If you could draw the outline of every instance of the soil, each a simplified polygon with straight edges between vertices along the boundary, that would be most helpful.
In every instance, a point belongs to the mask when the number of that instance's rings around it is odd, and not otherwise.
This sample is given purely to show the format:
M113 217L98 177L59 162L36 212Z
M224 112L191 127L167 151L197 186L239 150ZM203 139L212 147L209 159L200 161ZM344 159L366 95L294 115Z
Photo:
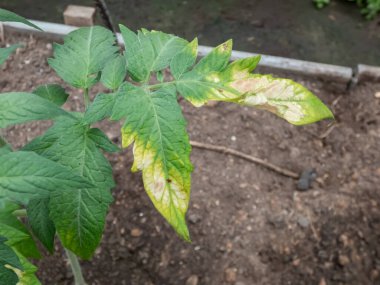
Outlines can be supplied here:
M118 186L112 191L116 201L111 206L103 239L93 259L82 263L88 284L128 285L225 284L245 285L256 284L320 284L380 284L380 152L380 99L373 95L380 90L380 84L369 83L354 87L351 91L328 90L324 82L298 77L292 78L307 86L333 109L336 119L335 129L328 133L330 122L323 122L303 127L295 127L269 113L235 105L221 103L197 109L181 101L188 124L188 130L192 140L226 146L264 159L297 172L315 168L317 178L310 190L297 191L297 181L235 157L194 148L191 157L194 167L192 190L188 219L192 243L182 241L155 210L144 191L140 173L132 174L130 170L133 158L130 149L109 156ZM17 52L0 70L0 92L19 91L30 91L40 84L53 82L62 83L72 95L64 108L77 111L81 105L81 94L64 84L48 66L46 60L52 54L51 45L47 40L11 36L6 42L23 42L25 47ZM61 247L57 242L55 254L35 262L39 267L38 275L43 284L73 285L73 280ZM37 122L6 129L6 138L18 148L47 128L50 122ZM119 144L119 124L104 122L99 126ZM92 94L102 91L102 86L94 86Z
M195 37L199 37L199 43L203 45L215 46L231 38L234 39L234 49L265 54L281 56L354 67L358 64L380 65L380 15L368 22L360 13L360 8L351 1L343 0L333 0L329 6L320 10L315 8L312 0L190 0L106 0L111 15L115 24L122 23L134 30L142 28L154 29L176 34L191 40ZM0 0L0 7L11 10L28 18L52 22L63 22L63 12L67 5L71 4L93 6L94 0ZM98 24L103 23L99 15L96 20Z

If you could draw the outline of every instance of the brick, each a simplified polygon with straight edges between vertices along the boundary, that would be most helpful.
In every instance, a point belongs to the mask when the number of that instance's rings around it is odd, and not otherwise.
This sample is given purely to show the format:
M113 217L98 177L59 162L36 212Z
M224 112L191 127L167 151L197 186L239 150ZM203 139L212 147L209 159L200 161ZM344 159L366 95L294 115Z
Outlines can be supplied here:
M77 27L90 26L94 25L94 21L96 9L92 7L73 5L68 5L63 14L64 16L64 22L66 25L77 26Z
M357 74L358 82L371 81L373 81L380 82L380 67L372 66L361 64L359 64L357 70Z

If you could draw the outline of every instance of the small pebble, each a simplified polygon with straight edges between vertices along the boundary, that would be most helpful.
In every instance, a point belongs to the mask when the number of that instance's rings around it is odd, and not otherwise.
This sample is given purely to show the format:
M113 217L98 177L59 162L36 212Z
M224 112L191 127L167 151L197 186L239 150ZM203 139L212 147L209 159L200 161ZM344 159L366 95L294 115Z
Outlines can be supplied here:
M376 97L374 98L380 98L380 92L376 92L374 96Z
M199 279L197 275L192 275L187 279L186 284L187 285L197 285L199 281Z
M338 262L341 266L345 266L349 264L350 263L350 259L345 255L339 255L338 260Z
M134 237L140 237L142 234L142 230L138 228L135 228L131 230L131 236Z
M237 269L235 268L227 268L224 273L224 277L226 282L229 283L235 283L236 281L237 273Z
M298 225L302 227L303 228L307 228L310 224L310 222L308 218L302 216L300 217L299 217L297 221Z

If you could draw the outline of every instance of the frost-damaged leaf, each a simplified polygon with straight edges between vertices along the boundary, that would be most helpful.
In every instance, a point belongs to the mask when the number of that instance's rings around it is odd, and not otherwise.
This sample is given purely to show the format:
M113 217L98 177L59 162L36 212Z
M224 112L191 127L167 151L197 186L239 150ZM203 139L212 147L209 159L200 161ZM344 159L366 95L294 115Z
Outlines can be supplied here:
M16 44L11 46L10 46L6 48L0 48L0 65L2 65L15 50L19 47L21 47L21 45L20 44Z
M85 259L89 259L99 244L104 227L105 221L105 217L107 213L109 205L112 201L112 197L110 193L103 188L94 188L92 189L72 189L68 191L54 191L51 196L50 206L51 216L56 226L58 234L64 246L79 256Z
M39 28L39 27L27 20L23 17L18 15L17 14L7 10L3 9L0 8L0 22L17 22L22 23L26 25L30 26L41 31L43 30Z
M122 128L123 147L127 147L134 142L134 158L133 171L142 170L145 189L158 211L162 214L178 233L182 237L186 240L190 239L185 220L185 216L189 202L192 166L189 157L191 149L186 129L186 123L177 100L175 90L167 88L151 93L145 89L126 84L117 94L117 100L111 119L127 118Z
M0 94L0 128L4 128L16 124L24 123L29 121L40 120L46 120L53 119L57 117L62 115L67 116L67 112L60 108L55 104L41 97L31 93L17 92L13 92L9 93L4 93Z
M140 31L136 34L121 24L120 28L125 44L125 56L127 64L127 70L132 79L139 82L149 80L151 72L157 72L169 66L171 59L187 45L187 41L176 36L156 31L150 31L144 30Z
M105 67L102 71L100 80L103 85L109 89L114 90L115 90L121 85L124 80L126 76L127 71L126 68L126 63L125 59L122 55L118 55L118 56L106 63Z
M62 79L71 85L78 88L89 88L100 80L99 72L103 69L106 63L116 57L118 49L115 45L115 38L111 31L99 26L93 26L91 27L81 28L70 33L65 37L63 45L54 45L54 58L48 59L49 64L57 73Z
M40 156L32 152L19 151L13 152L0 156L0 196L7 197L21 203L27 203L29 199L38 196L48 196L51 191L58 189L62 191L73 188L92 187L92 184L85 179L77 175L72 171L50 160Z
M64 88L59 85L55 84L47 84L37 87L33 92L33 94L35 94L59 106L62 106L66 101L69 95L66 92Z
M216 48L204 58L190 71L184 74L181 78L176 81L176 86L179 93L196 106L201 106L210 100L227 101L252 106L270 111L276 114L291 123L297 125L302 125L333 117L331 112L319 99L303 86L287 79L277 79L267 75L255 75L250 73L257 65L260 59L260 56L247 58L228 63L232 47L231 42L226 42Z
M44 246L48 249L50 253L53 253L54 249L55 226L53 222L50 218L49 203L50 200L48 196L44 198L35 198L30 200L27 207L27 211L28 221L34 233Z
M269 111L288 121L290 123L296 125L303 125L313 123L323 119L334 118L330 110L313 94L306 88L299 84L287 79L278 79L268 75L253 75L245 79L235 81L231 86L244 95L236 101L244 105L252 106Z
M0 236L0 284L16 285L19 280L17 274L10 268L15 268L23 271L23 267L17 255L13 250L13 249L6 244L7 239L2 236Z
M81 187L64 190L58 189L50 195L50 201L49 205L51 217L56 227L57 232L64 246L79 256L86 259L90 258L100 241L104 226L108 206L112 200L110 190L114 185L111 166L97 146L100 142L99 137L99 132L95 130L96 138L94 142L94 132L85 124L79 119L65 118L55 123L42 137L37 138L25 147L25 149L34 151L41 155L54 161L92 182L95 187ZM102 147L111 148L102 141Z

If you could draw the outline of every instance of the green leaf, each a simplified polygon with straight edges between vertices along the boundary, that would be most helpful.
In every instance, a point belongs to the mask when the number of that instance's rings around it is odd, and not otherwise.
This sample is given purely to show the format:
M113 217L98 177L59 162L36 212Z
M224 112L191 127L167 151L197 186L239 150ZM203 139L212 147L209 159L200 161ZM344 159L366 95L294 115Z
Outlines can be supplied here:
M288 79L278 79L268 75L253 75L243 80L234 82L231 86L244 95L236 101L242 105L252 106L269 111L288 121L290 123L296 125L303 125L313 123L325 119L333 119L334 117L330 110L313 94L303 86Z
M84 117L84 122L91 124L102 120L106 118L111 116L112 111L115 101L116 93L107 94L103 93L102 93L96 96L94 101L93 102L86 111Z
M18 152L13 152L0 156L0 196L4 196L19 202L25 204L32 198L38 196L49 196L50 192L56 189L63 191L74 188L89 187L93 185L85 179L77 175L72 171L50 160L31 152L20 151Z
M23 17L16 14L10 11L3 9L0 8L0 22L17 22L22 23L26 25L30 26L41 31L43 30L39 28L39 27L27 20Z
M44 157L56 162L65 167L73 171L78 175L83 177L92 182L95 186L109 189L115 186L113 179L111 166L100 150L97 148L97 144L90 135L93 133L87 124L75 118L65 117L55 123L51 128L47 130L43 136L37 138L24 147L24 150L33 151Z
M94 188L92 189L74 189L67 191L54 191L51 196L50 205L50 209L51 217L56 225L57 231L63 246L67 248L79 256L84 259L89 259L99 244L104 229L105 219L109 205L112 201L112 197L109 192L102 188Z
M12 92L10 93L4 93L0 94L0 128L4 128L16 124L24 123L29 121L54 119L55 118L63 115L67 116L67 113L56 105L43 98L31 93L17 92Z
M158 71L156 74L156 78L159 82L163 83L161 82L164 82L165 76L164 77L164 73L161 69L161 71Z
M23 267L23 271L15 269L15 271L19 277L19 283L16 284L18 285L41 285L35 274L36 270L37 272L37 267L35 266L30 262L22 255L18 253L18 256L21 262Z
M127 64L127 70L132 79L139 82L145 82L149 80L151 72L157 72L169 66L171 59L187 45L187 41L176 36L156 31L146 31L148 30L139 31L137 35L133 32L121 24L120 28L125 44L125 56Z
M8 58L17 48L21 47L21 45L19 44L14 44L16 45L12 45L6 48L0 48L0 65L2 65Z
M79 256L86 259L90 258L100 241L105 221L108 205L113 200L109 190L114 186L111 166L96 145L102 144L104 148L111 148L104 141L99 139L99 131L93 131L79 119L65 118L55 123L43 136L36 139L26 146L25 149L34 151L43 156L59 163L77 174L93 183L94 187L79 187L65 190L59 189L51 194L49 206L50 212L50 216L54 223L58 234L63 245L70 250Z
M170 69L172 74L175 79L180 79L182 75L190 69L194 64L196 60L197 56L198 41L196 37L192 42L188 44L178 53L174 56L170 64Z
M88 88L98 82L100 77L100 71L102 71L108 61L112 60L117 55L118 47L115 46L115 38L111 31L99 26L92 26L78 29L70 33L65 37L63 45L54 45L54 58L47 59L50 65L64 81L73 86L79 88Z
M272 112L291 123L295 125L302 125L333 117L331 112L319 99L303 86L287 79L277 79L267 75L256 75L250 73L258 64L260 57L252 57L238 60L228 64L232 46L230 42L226 42L213 50L195 66L192 70L185 73L175 82L178 92L186 99L196 106L200 106L211 100L235 102L235 103L252 106Z
M23 267L17 255L12 248L8 246L5 242L8 240L0 235L0 284L15 285L16 285L19 280L18 276L17 275L11 268L15 268L23 271Z
M35 94L59 106L62 106L66 101L69 95L66 92L64 88L59 85L55 84L47 84L37 87L33 92L33 94Z
M126 62L124 57L120 55L118 55L118 56L106 63L106 64L102 72L100 80L103 85L109 89L114 90L115 90L121 85L124 80L126 76L127 71L126 68Z
M22 254L28 257L39 258L41 257L36 245L32 237L27 229L24 225L13 213L14 211L19 209L19 205L16 204L7 199L0 199L0 227L4 228L2 234L9 239L9 245L11 245L15 248Z
M156 208L186 241L190 239L185 220L185 216L189 202L192 165L189 158L191 149L186 129L186 123L177 100L174 88L164 88L152 93L145 89L130 85L125 85L117 94L117 100L111 119L127 118L122 128L123 147L127 147L134 142L134 158L133 171L142 170L144 185L149 196Z
M22 265L17 255L13 250L13 249L6 244L7 239L1 236L0 237L0 284L15 285L17 284L18 280L19 280L17 274L10 268L17 268L21 271L23 269Z
M54 249L55 226L49 215L49 197L45 198L35 198L30 200L27 207L27 211L28 221L35 235L48 250L51 253L53 253Z
M23 267L16 253L5 243L8 240L4 237L0 235L0 265L2 266L9 265L13 267L18 269L23 270Z
M12 152L12 149L4 139L0 136L0 156L4 154L8 154L6 153Z
M194 68L193 71L203 74L207 74L211 72L214 72L223 70L227 65L230 59L231 54L232 50L232 40L228 40L228 41L220 45L215 48L207 55L200 60Z
M100 129L96 128L93 128L89 130L88 135L91 140L95 143L97 147L103 149L103 150L111 153L120 151L119 147L112 143L109 139Z

